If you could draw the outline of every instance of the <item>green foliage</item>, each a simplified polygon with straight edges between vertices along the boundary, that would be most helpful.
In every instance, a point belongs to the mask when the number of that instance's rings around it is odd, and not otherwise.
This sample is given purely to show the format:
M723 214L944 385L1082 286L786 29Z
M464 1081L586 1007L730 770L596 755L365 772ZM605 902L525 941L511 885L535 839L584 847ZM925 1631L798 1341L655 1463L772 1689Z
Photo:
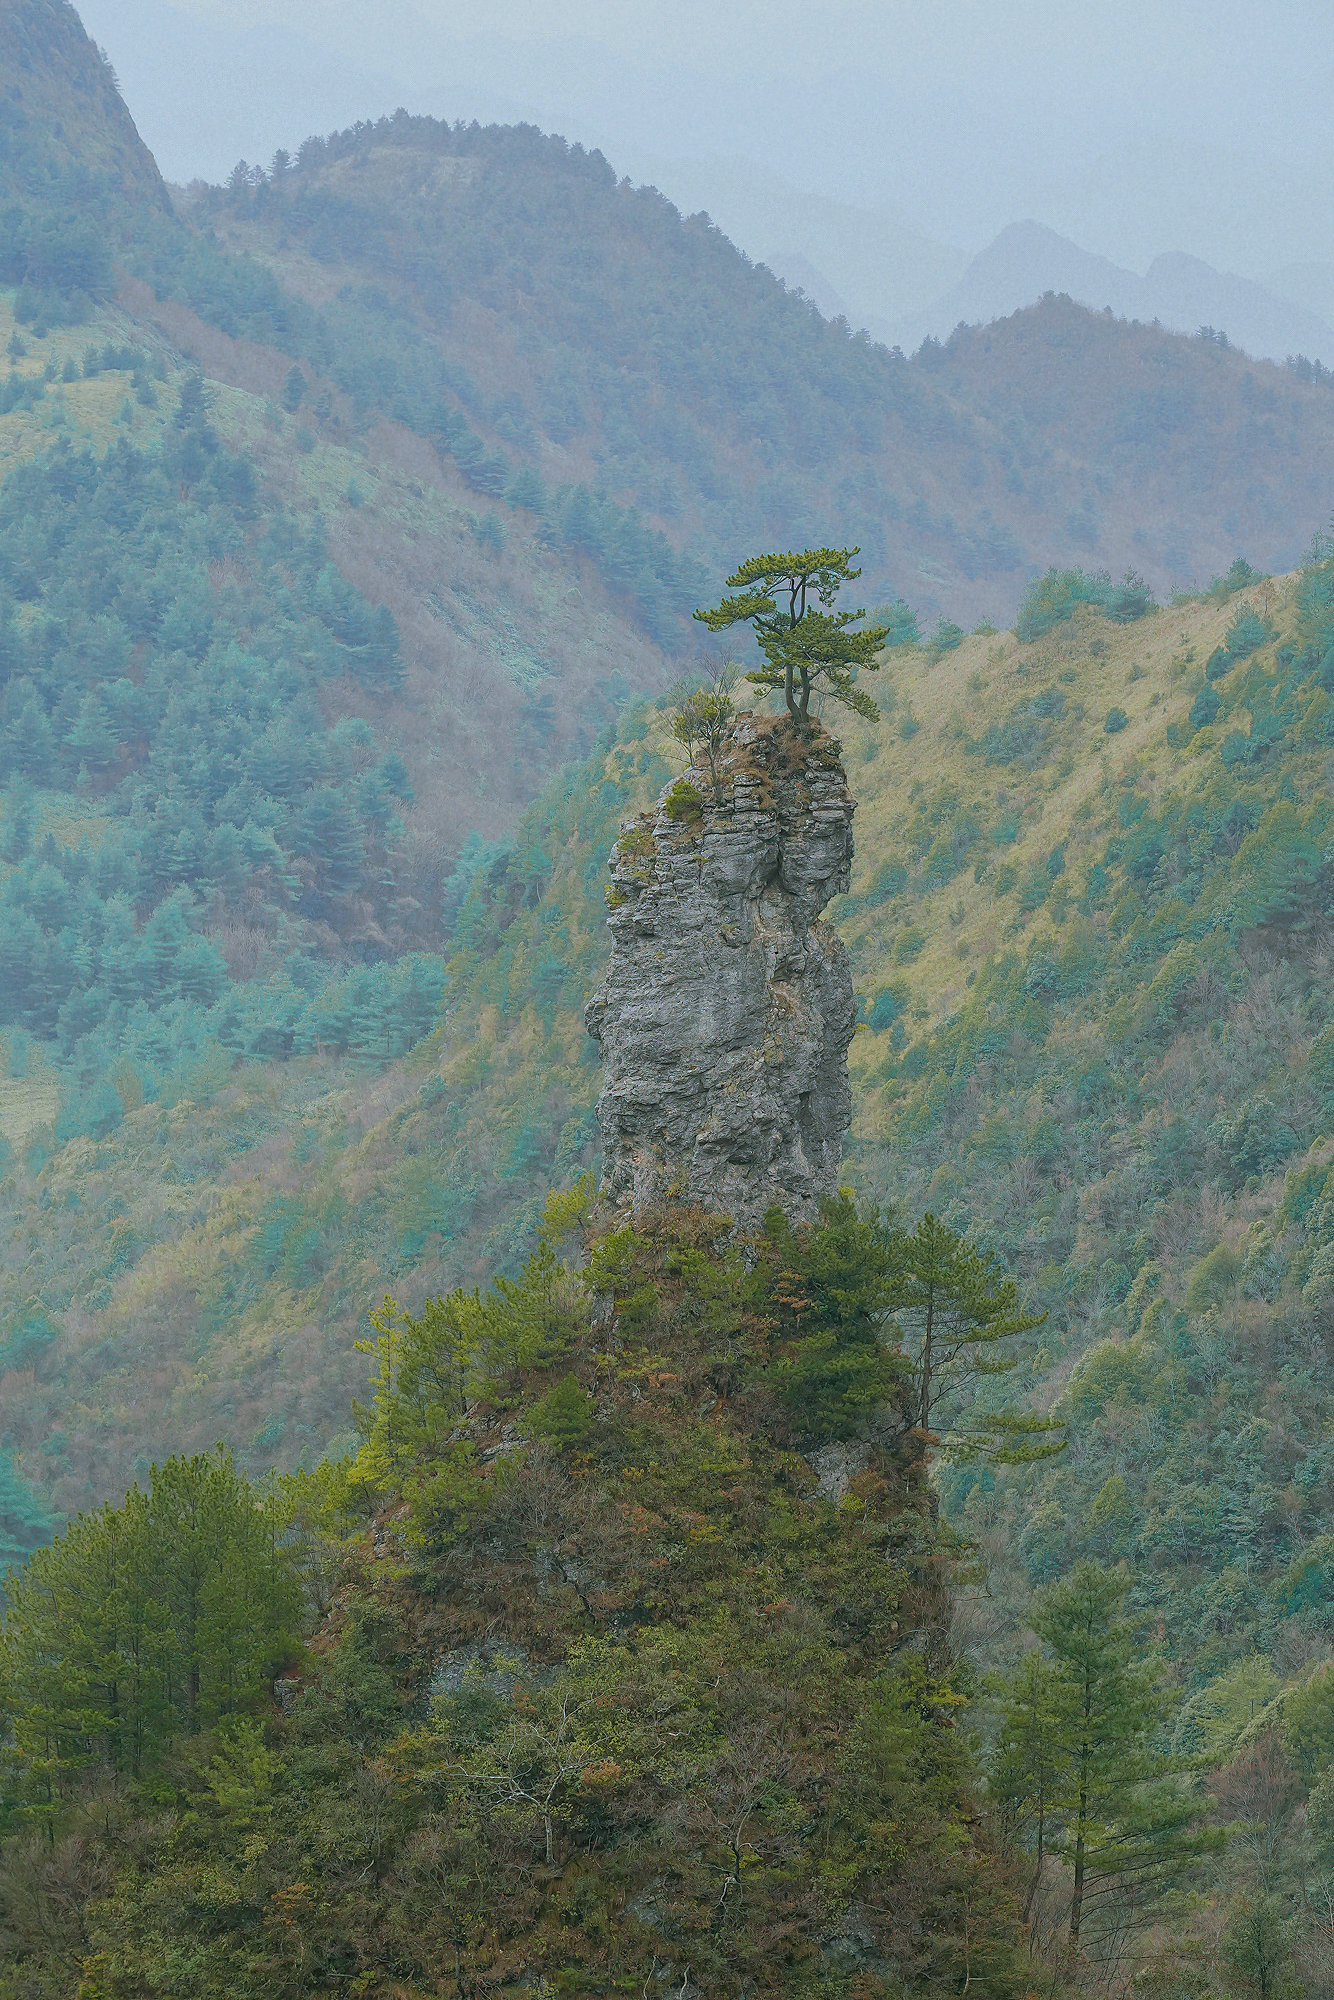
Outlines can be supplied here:
M1328 1769L1334 1759L1334 1679L1326 1662L1304 1684L1286 1697L1283 1708L1283 1733L1285 1744L1298 1768L1309 1780Z
M1123 731L1128 725L1128 717L1124 709L1118 706L1113 706L1109 711L1104 722L1104 730L1108 735Z
M672 820L689 825L697 823L702 816L703 798L697 788L684 779L678 779L668 792L664 805L665 814Z
M1248 605L1242 607L1230 625L1224 641L1224 648L1230 662L1236 662L1247 658L1265 644L1271 633L1264 620Z
M147 1493L135 1488L122 1506L79 1517L53 1544L32 1553L23 1571L9 1579L6 1619L0 1638L0 1710L8 1733L3 1755L17 1820L51 1819L84 1770L101 1763L136 1776L161 1757L173 1741L252 1708L296 1642L298 1592L285 1534L289 1517L275 1491L260 1504L221 1449L215 1456L171 1460L153 1469Z
M1151 1746L1164 1701L1157 1663L1140 1648L1135 1622L1123 1610L1130 1575L1081 1560L1064 1583L1050 1585L1041 1596L1034 1623L1051 1664L1022 1669L1009 1697L1002 1774L1011 1789L1011 1817L1041 1834L1066 1861L1070 1871L1068 1938L1072 1971L1082 1951L1096 1963L1115 1952L1127 1906L1112 1890L1131 1891L1138 1921L1145 1921L1152 1904L1197 1855L1216 1842L1195 1830L1202 1808L1193 1788ZM1040 1727L1046 1741L1040 1748L1034 1740Z
M859 548L822 548L750 558L727 579L727 589L736 593L711 610L696 610L695 617L716 633L742 621L751 625L766 664L746 677L757 686L783 691L789 713L804 723L814 688L872 721L880 712L868 694L856 685L858 671L878 669L875 654L884 647L889 627L869 627L857 633L848 629L866 616L865 611L833 611L840 586L862 575L851 563Z
M262 501L250 461L223 449L210 425L198 379L185 380L176 417L156 451L141 452L122 439L99 460L62 446L17 468L0 492L0 631L10 631L0 715L0 769L8 776L7 853L13 867L0 893L0 1017L56 1044L74 1074L61 1132L104 1136L120 1119L106 1074L127 1053L150 1097L183 1053L207 1036L281 1055L307 1037L355 1047L360 1013L385 1055L418 1039L434 1021L441 965L381 967L318 1007L303 993L252 989L227 1006L227 962L200 932L206 905L241 904L272 926L340 925L350 897L374 898L400 832L394 808L407 783L400 758L378 752L370 729L325 718L318 696L331 679L354 675L370 690L394 686L402 672L392 617L368 605L331 564L321 529ZM37 812L83 785L99 800L96 846L35 839ZM142 368L144 357L102 349L97 369ZM36 613L16 628L7 591ZM414 1016L406 1040L394 1019Z
M901 597L881 607L871 613L873 625L884 628L886 634L884 645L889 649L905 645L917 645L921 640L916 614Z
M1307 1062L1307 1080L1320 1097L1324 1106L1334 1108L1334 1021L1324 1028L1312 1043Z
M582 1440L587 1432L593 1415L593 1401L580 1386L577 1376L572 1372L565 1376L534 1405L530 1419L530 1427L536 1436L548 1439L560 1449L568 1449Z
M1072 616L1078 605L1098 607L1114 623L1131 623L1146 615L1155 606L1151 590L1135 571L1127 571L1120 584L1113 584L1106 570L1090 575L1077 568L1062 570L1052 568L1029 584L1020 607L1014 631L1021 641L1030 642L1041 637Z
M814 1319L844 1348L878 1345L890 1234L842 1199L818 1227L791 1231L776 1217L751 1259L711 1247L709 1218L593 1236L587 1281L618 1296L654 1295L637 1320L570 1317L566 1369L551 1379L549 1336L524 1349L500 1406L458 1388L488 1313L524 1314L576 1278L546 1255L515 1285L406 1317L387 1302L374 1314L376 1394L359 1457L257 1494L221 1458L164 1468L151 1491L74 1528L33 1563L20 1610L43 1621L40 1650L10 1621L4 1688L18 1727L5 1779L11 1814L43 1826L44 1847L11 1839L0 1853L0 1973L60 1974L66 1919L31 1926L11 1888L80 1854L97 1859L77 1916L84 1980L127 1995L167 1960L189 1964L191 1991L213 2000L244 1980L264 2000L339 1968L346 1979L490 1985L541 1954L565 1991L642 1983L663 1968L664 1937L689 1936L693 1981L765 1995L826 1991L848 1904L864 1910L847 1950L894 1963L900 1993L971 1985L997 1998L1020 1990L1008 1882L976 1812L974 1746L954 1722L965 1696L932 1662L947 1609L937 1562L953 1541L935 1531L893 1404L863 1428L851 1505L832 1507L818 1494L777 1391L790 1342ZM145 1627L179 1664L134 1752L119 1746L138 1710L137 1681L106 1695L109 1652L131 1645L130 1599L85 1588L132 1519ZM271 1674L289 1641L244 1582L250 1533L285 1592L299 1576L320 1636L265 1702L252 1664L266 1642ZM205 1561L206 1618L188 1623L196 1550ZM248 1650L226 1696L218 1665L243 1632ZM567 1236L571 1204L554 1204L545 1227ZM130 1825L149 1865L122 1851ZM206 1503L192 1520L179 1504L187 1491ZM199 1659L195 1705L184 1662Z
M1023 1313L1014 1279L1000 1275L993 1258L983 1255L929 1212L911 1234L901 1232L894 1246L896 1262L889 1305L903 1329L913 1363L916 1421L923 1432L931 1431L937 1405L947 1398L956 1406L964 1385L976 1376L1008 1371L1016 1365L1017 1356L999 1347L1042 1325L1047 1315ZM981 1443L981 1437L960 1443Z
M821 1441L851 1438L866 1427L878 1405L901 1398L903 1363L886 1340L886 1325L893 1303L899 1234L876 1209L861 1217L845 1193L826 1207L821 1228L792 1230L778 1209L766 1216L765 1233L782 1265L772 1295L786 1339L777 1377L778 1392L802 1436Z
M1191 728L1196 730L1209 725L1216 721L1222 709L1222 701L1212 686L1206 681L1193 700L1188 717Z
M1029 584L1022 601L1014 630L1021 641L1029 642L1043 636L1055 626L1071 616L1077 605L1095 602L1094 584L1080 569L1060 570L1053 568Z
M0 1566L0 1579L28 1556L31 1551L49 1539L54 1523L27 1483L15 1469L12 1452L0 1449ZM14 1365L8 1356L0 1356L0 1366Z
M1223 1940L1223 1956L1234 1972L1260 2000L1270 2000L1285 1989L1284 1973L1291 1956L1287 1924L1279 1899L1266 1895L1242 1902L1229 1924Z
M1223 601L1240 590L1265 581L1263 573L1255 570L1243 556L1237 555L1225 575L1214 578L1206 591L1206 596L1216 601Z
M731 668L725 668L716 673L711 683L694 689L682 696L672 714L672 732L676 740L684 744L693 763L696 744L702 745L708 763L715 799L721 797L718 773L718 757L730 730L735 713L735 704L732 698L736 675Z

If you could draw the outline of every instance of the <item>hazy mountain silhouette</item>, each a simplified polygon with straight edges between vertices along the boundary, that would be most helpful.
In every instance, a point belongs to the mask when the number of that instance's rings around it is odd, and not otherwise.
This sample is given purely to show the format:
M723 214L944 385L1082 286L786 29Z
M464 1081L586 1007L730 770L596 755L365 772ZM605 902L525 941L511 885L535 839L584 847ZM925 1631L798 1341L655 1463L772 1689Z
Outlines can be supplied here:
M1224 273L1181 251L1158 256L1143 277L1090 252L1038 222L1024 221L1004 229L989 247L973 260L960 281L929 304L888 324L875 323L872 333L911 352L926 337L945 338L958 323L982 324L1010 314L1050 292L1062 293L1096 310L1108 307L1120 318L1160 323L1173 331L1193 333L1205 325L1226 333L1231 343L1256 356L1281 360L1294 353L1334 363L1334 328L1307 307L1236 274Z

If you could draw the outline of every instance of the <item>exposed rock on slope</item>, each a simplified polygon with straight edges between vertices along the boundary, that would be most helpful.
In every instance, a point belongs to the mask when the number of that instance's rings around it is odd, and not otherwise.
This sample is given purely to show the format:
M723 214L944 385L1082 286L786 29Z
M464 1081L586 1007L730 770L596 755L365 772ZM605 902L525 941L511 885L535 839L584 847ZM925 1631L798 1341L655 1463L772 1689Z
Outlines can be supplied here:
M635 1214L669 1203L700 1205L752 1228L775 1203L793 1218L815 1215L818 1195L836 1191L840 1152L852 1111L846 1057L856 1018L845 948L819 914L849 884L853 803L834 741L820 729L804 738L789 720L745 714L739 718L719 761L717 797L708 770L696 767L663 793L654 811L626 823L611 858L611 958L606 978L586 1010L587 1029L601 1044L605 1075L598 1111L604 1154L604 1195Z

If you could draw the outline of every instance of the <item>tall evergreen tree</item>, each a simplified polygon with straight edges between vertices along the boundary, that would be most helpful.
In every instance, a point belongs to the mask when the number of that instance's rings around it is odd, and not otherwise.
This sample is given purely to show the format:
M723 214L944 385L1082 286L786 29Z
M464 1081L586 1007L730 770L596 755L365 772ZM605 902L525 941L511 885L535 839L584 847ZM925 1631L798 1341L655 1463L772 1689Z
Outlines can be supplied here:
M900 1235L892 1305L909 1342L915 1373L917 1421L924 1432L930 1430L933 1411L942 1398L972 1376L1007 1371L1015 1365L1016 1355L998 1351L999 1345L1041 1325L1048 1316L1023 1313L1014 1280L1001 1275L992 1259L982 1257L968 1241L928 1213L913 1232Z
M1041 1597L1033 1625L1052 1655L1050 1729L1059 1764L1053 1784L1043 1783L1057 1831L1053 1845L1071 1868L1068 1949L1072 1969L1083 1950L1097 1958L1112 1933L1141 1921L1154 1898L1212 1839L1196 1830L1201 1806L1188 1776L1154 1749L1154 1734L1164 1714L1164 1696L1157 1662L1142 1646L1138 1623L1123 1610L1131 1576L1084 1559Z

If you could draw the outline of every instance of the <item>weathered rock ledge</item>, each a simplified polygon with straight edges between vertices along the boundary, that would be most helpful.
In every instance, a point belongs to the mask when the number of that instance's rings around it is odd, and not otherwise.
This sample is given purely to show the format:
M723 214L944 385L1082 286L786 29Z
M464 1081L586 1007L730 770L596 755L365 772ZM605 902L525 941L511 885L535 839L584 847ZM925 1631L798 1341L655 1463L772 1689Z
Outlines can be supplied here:
M604 982L586 1007L586 1026L601 1046L605 1074L598 1109L604 1156L603 1196L615 1208L637 1216L670 1205L699 1206L752 1230L774 1204L794 1219L814 1217L820 1194L834 1194L851 1105L846 1056L856 1018L845 948L820 913L849 884L854 806L834 741L818 728L805 736L785 717L741 715L718 761L718 794L703 759L664 792L653 811L625 823L610 862L611 959Z

